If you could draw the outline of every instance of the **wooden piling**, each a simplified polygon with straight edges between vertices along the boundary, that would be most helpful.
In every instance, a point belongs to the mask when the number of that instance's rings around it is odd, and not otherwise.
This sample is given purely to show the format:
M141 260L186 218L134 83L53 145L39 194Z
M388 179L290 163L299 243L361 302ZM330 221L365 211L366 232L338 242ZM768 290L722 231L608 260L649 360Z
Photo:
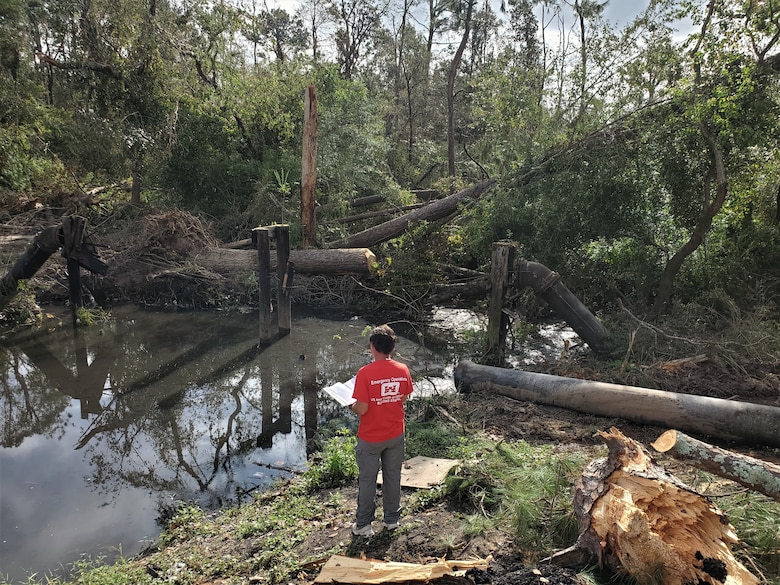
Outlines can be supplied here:
M255 242L257 247L258 261L259 301L259 342L262 344L270 342L274 336L272 332L271 319L271 310L272 306L271 295L270 272L270 236L269 229L265 227L259 227L252 230L252 238Z
M491 286L488 313L486 360L487 365L503 365L506 347L506 337L509 320L508 316L504 311L504 302L511 277L511 273L517 245L513 242L503 241L493 243L490 280Z
M280 335L288 335L291 329L291 289L293 277L294 266L289 262L290 250L290 246L289 225L276 225L275 229L277 248L277 275L278 279L277 294L277 304L278 326Z

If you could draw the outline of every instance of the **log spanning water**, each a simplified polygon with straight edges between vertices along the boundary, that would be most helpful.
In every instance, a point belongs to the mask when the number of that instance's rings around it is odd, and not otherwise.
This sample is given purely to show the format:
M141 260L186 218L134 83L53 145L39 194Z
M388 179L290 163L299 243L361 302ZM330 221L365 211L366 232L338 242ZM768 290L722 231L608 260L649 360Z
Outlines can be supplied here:
M599 382L479 365L469 361L460 361L454 372L455 385L461 391L483 389L519 400L530 401L596 415L622 418L628 421L677 429L744 443L780 447L780 408L758 404Z

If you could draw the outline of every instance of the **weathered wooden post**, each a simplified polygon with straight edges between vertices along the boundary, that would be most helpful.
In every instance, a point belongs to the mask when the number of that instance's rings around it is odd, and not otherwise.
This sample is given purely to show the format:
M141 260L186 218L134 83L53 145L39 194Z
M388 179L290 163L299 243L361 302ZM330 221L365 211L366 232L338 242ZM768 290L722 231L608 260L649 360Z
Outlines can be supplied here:
M78 260L78 256L84 236L86 220L78 216L70 216L65 219L62 224L63 232L63 254L67 259L67 266L69 289L69 298L73 325L76 325L78 309L83 306L80 264Z
M485 361L489 365L502 365L505 354L506 335L508 327L509 319L504 310L504 302L511 277L511 272L517 246L514 242L502 241L493 243L490 280L491 289L489 302L486 357Z
M278 279L277 294L278 308L277 306L278 322L278 326L280 335L288 335L291 329L291 290L294 273L294 265L289 260L290 251L289 242L289 225L277 225L275 228L277 247L277 275Z
M271 312L270 257L270 238L269 229L265 227L259 227L252 230L252 239L256 243L258 256L259 305L259 342L262 344L270 342L274 336L272 333L271 320Z

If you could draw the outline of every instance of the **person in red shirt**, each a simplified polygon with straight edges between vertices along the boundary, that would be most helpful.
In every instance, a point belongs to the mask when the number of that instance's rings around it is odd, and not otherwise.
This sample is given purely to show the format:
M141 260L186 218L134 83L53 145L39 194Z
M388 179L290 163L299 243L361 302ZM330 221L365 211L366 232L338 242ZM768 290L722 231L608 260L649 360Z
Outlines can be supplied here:
M357 400L349 408L360 417L357 435L356 457L359 469L356 521L352 529L353 534L360 536L371 536L373 532L372 524L376 511L375 501L378 471L381 463L382 472L383 528L391 530L397 528L401 513L401 472L405 451L405 414L404 403L413 390L411 375L406 365L390 358L395 348L396 334L387 324L373 328L369 341L373 361L358 370L352 396Z

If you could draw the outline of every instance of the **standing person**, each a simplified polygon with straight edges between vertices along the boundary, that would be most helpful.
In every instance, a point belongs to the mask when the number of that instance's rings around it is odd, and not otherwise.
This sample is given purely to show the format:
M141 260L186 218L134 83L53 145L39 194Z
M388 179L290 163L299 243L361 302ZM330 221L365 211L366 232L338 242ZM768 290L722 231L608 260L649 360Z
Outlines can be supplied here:
M375 517L376 507L375 501L378 471L381 462L383 478L382 492L383 502L383 528L390 530L397 528L401 513L401 472L405 448L405 414L404 403L413 390L412 380L407 366L392 359L391 355L395 348L396 334L387 324L373 328L369 341L373 361L357 371L353 394L356 401L349 408L360 417L357 435L356 457L359 470L356 521L352 529L353 535L366 536L373 535L372 523Z

